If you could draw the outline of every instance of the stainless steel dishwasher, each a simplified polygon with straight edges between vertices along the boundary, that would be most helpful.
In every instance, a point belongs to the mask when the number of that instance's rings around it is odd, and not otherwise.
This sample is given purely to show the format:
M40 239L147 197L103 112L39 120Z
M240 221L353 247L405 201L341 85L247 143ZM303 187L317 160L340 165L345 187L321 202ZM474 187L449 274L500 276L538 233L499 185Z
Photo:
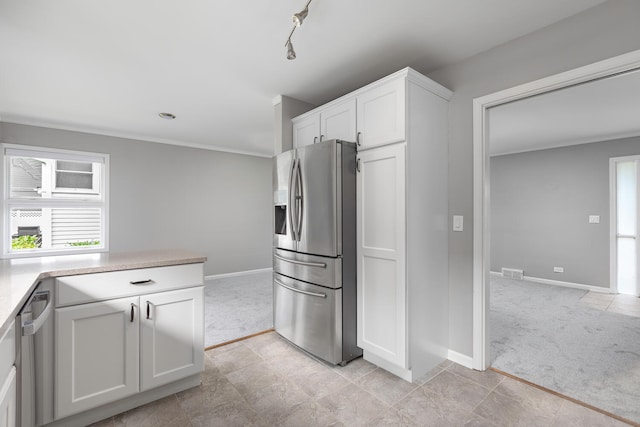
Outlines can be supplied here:
M54 282L51 278L39 283L18 315L16 324L18 329L18 355L17 359L18 377L18 393L17 426L26 427L39 426L53 421L54 329L52 312L54 301Z

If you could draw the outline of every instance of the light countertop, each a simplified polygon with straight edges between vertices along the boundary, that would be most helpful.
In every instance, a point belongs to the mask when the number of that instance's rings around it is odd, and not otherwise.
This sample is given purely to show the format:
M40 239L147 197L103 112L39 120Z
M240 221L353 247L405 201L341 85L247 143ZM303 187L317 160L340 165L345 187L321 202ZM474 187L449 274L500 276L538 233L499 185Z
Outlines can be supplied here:
M0 336L2 335L40 280L46 278L124 270L196 263L203 263L207 258L189 251L181 250L157 250L151 251L89 254L26 258L16 259L0 260Z

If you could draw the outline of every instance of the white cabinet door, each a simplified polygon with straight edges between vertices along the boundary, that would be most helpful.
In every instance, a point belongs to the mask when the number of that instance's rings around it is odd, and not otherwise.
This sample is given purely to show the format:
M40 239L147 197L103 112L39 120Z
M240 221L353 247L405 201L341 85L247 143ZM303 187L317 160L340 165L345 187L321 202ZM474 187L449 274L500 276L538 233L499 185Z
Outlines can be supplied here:
M394 144L389 146L363 151L358 154L359 162L359 172L357 176L357 255L357 323L358 327L357 340L359 347L402 368L407 368L406 292L405 205L405 144Z
M405 140L405 91L406 81L403 77L372 88L357 96L357 129L362 150L363 149Z
M55 359L56 370L55 375L56 390L55 403L55 417L58 419L123 398L138 392L139 386L139 317L138 296L55 309L56 350Z
M204 308L203 287L197 287L140 296L142 310L140 362L141 368L141 390L147 390L192 375L198 374L203 370L204 362Z
M0 427L16 427L16 369L13 365L0 387Z
M338 139L350 142L356 142L356 103L355 99L350 99L322 111L320 118L321 119L320 134L320 140Z
M320 138L320 114L315 114L302 120L297 121L292 124L293 128L293 147L298 148L318 142Z

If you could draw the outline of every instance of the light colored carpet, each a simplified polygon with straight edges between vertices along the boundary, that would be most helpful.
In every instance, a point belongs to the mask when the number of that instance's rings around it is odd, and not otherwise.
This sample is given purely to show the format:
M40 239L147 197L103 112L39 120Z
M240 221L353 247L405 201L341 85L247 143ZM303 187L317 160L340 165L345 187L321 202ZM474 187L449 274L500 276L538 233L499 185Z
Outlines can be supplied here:
M205 346L207 347L267 330L273 328L273 306L272 271L265 271L237 276L215 279L205 281Z
M492 366L501 370L636 422L640 422L640 318L595 309L579 301L587 291L502 278L491 277L490 327Z

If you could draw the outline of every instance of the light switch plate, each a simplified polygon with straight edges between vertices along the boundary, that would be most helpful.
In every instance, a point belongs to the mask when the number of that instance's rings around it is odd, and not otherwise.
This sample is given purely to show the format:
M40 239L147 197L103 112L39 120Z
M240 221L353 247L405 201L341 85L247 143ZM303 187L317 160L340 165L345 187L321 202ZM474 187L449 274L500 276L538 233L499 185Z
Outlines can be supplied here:
M592 224L596 224L600 223L600 216L598 215L589 215L589 223Z
M463 231L463 216L461 215L454 215L453 218L453 231Z

